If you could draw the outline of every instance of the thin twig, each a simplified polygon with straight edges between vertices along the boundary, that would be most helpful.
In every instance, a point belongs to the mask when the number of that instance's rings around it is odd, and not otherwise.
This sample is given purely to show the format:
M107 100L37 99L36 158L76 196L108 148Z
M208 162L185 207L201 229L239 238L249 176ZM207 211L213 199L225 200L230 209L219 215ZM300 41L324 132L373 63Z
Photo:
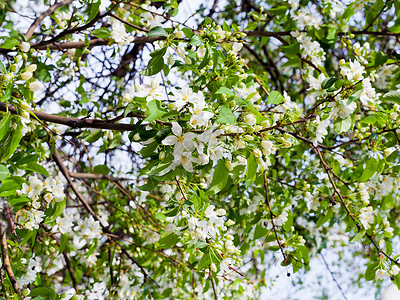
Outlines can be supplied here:
M214 281L212 277L210 277L211 282L213 290L214 295L214 299L217 300L218 300L218 296L216 290Z
M264 173L264 187L266 195L265 199L270 215L272 227L281 252L284 259L285 261L286 259L286 254L283 249L281 242L277 233L274 221L274 217L272 211L270 203L269 194L268 184L268 180L267 175L265 170Z
M335 283L342 295L345 300L349 300L348 299L344 293L344 292L336 279L333 273L330 269L328 264L325 259L325 258L322 253L322 251L320 254L323 261L326 267L332 278L332 279Z

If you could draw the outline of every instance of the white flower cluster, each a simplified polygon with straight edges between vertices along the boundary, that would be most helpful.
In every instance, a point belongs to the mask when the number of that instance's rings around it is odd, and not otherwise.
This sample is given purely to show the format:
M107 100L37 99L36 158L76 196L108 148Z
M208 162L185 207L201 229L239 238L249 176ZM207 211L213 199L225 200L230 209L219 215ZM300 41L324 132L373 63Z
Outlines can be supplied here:
M291 10L290 13L293 18L297 23L300 28L305 28L310 26L319 29L320 25L322 25L322 19L320 15L319 15L317 11L312 11L306 7L302 7L302 8L295 10Z
M259 84L254 84L248 87L243 83L242 83L238 86L240 87L236 87L232 88L235 90L237 96L243 99L245 99L250 101L253 103L257 102L261 97L257 90L259 88ZM249 99L246 98L250 97L249 98ZM252 95L251 97L249 96Z
M42 270L42 262L40 258L41 257L35 257L35 254L33 254L28 263L26 259L24 257L21 261L22 264L25 265L27 264L27 268L23 274L22 273L21 277L17 278L18 283L20 286L24 286L33 282L36 278L37 273L41 272Z
M275 226L281 226L287 222L288 218L288 211L290 210L290 206L288 206L283 209L280 215L279 215L272 220L265 220L262 222L261 223L265 225L267 229L271 229L273 227L272 224L273 221L274 225Z
M120 45L127 45L131 43L134 39L134 38L131 34L127 33L124 24L118 20L117 20L113 18L111 20L111 28L112 26L111 33L111 37L114 41Z
M188 224L189 232L194 233L194 242L197 242L199 240L205 241L207 237L211 238L215 238L218 232L218 228L224 229L226 230L226 227L224 228L224 216L227 212L223 209L219 209L215 211L215 206L210 204L205 211L205 216L209 220L203 220L199 221L197 217L193 216L188 219Z
M313 41L311 37L307 36L307 33L304 32L294 31L290 34L300 43L301 54L303 58L310 58L312 63L317 66L322 66L324 61L326 60L326 54L323 49L317 41Z
M40 196L42 196L45 201L46 205L52 202L60 202L64 200L65 196L64 191L64 187L61 180L49 177L44 181L40 180L36 175L29 177L29 184L23 183L21 190L17 190L17 194L20 196L24 195L31 200L30 204L28 209L23 209L18 216L19 223L23 225L25 229L31 230L39 228L39 224L43 221L44 217L44 212L40 210L41 205Z
M73 231L75 234L73 238L74 245L79 249L86 245L90 245L94 239L99 239L102 237L101 232L101 226L99 221L94 220L93 216L89 216L83 220L79 218L77 221L77 226L73 227ZM72 233L72 226L70 231Z
M145 10L145 12L141 14L142 18L145 19L146 23L149 28L153 28L157 26L159 26L166 20L163 16L164 11L162 7L161 7L157 9L156 7L152 6L142 5L143 10Z
M400 268L396 265L393 265L389 271L384 270L386 269L381 269L381 268L376 270L375 277L376 280L380 280L386 277L395 276L400 272Z
M347 77L347 79L351 82L359 81L364 79L363 74L365 72L365 68L356 60L352 61L351 59L347 65L343 59L339 61L340 67L340 71L341 75Z
M318 143L322 143L324 138L328 133L327 129L330 124L331 120L329 117L322 121L320 121L320 116L317 116L315 121L314 122L319 125L317 125L316 131L315 135L316 135L314 139L312 139L314 147L318 145Z
M374 222L374 216L376 213L371 206L367 206L369 207L365 207L361 208L360 213L359 219L365 229L369 229L370 228L370 224L373 224Z

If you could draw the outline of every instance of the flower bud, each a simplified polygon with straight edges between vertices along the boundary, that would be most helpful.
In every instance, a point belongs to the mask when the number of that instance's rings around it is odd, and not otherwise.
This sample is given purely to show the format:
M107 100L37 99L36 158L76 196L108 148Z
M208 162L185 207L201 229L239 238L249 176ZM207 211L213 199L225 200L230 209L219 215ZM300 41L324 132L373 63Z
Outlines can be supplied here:
M225 159L224 163L226 167L229 171L232 171L233 169L232 163L230 161L226 160Z
M126 102L132 102L133 98L129 93L125 93L122 98L123 98L123 101Z
M133 137L134 140L137 141L141 140L140 134L138 133L136 133Z
M159 153L159 159L162 160L165 158L165 152L163 151Z
M217 269L215 264L213 262L210 266L210 267L213 272L217 272Z
M262 153L259 149L255 148L253 151L253 154L257 157L262 157Z
M175 37L179 39L181 39L185 37L184 33L182 31L178 31L175 33Z
M227 226L231 226L235 224L235 222L233 220L229 219L228 219L225 224Z
M26 81L30 79L33 75L31 72L27 71L21 74L21 78Z
M14 58L14 62L17 63L19 63L22 59L22 55L18 54L20 55L18 55Z
M29 89L33 92L37 91L43 88L43 84L39 81L37 80L29 84Z
M30 44L26 42L22 42L21 45L21 51L24 52L28 52L30 49Z
M31 72L32 72L36 71L37 67L37 65L36 64L32 64L28 66L27 65L26 71Z

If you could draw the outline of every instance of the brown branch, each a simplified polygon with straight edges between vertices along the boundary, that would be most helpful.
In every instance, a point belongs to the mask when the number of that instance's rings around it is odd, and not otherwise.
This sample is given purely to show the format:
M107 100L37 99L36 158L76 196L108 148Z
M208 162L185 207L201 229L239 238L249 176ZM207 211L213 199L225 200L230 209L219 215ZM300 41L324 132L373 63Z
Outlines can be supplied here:
M374 22L378 19L381 14L382 14L386 7L386 4L384 4L382 8L371 22L366 28L363 29L366 31L372 26L373 26Z
M68 271L70 275L73 286L76 292L77 291L78 293L79 288L77 283L74 271L72 267L68 256L67 255L66 251L63 251L63 255L66 265Z
M348 299L344 293L341 287L335 277L333 273L330 269L328 264L323 255L322 252L320 254L323 261L327 269L330 274L332 279L338 288L342 295L345 300L349 300Z
M284 260L286 260L286 254L283 249L281 242L277 233L274 221L274 217L272 211L271 205L270 204L269 195L268 180L267 175L265 170L264 172L264 187L266 195L265 200L266 204L268 208L271 220L272 228L274 233Z
M5 299L8 299L7 293L5 287L4 280L3 269L4 271L4 266L1 266L0 269L0 277L2 290L4 294Z
M214 295L214 299L217 300L218 300L218 296L216 290L215 284L213 279L214 278L210 277L211 282Z
M121 22L122 23L127 25L131 27L140 31L148 32L150 30L143 28L142 28L133 24L132 24L129 22L123 19L112 13L109 14L109 15L114 18Z
M106 129L120 131L133 131L137 129L135 124L115 123L114 119L112 120L85 119L80 119L60 116L37 111L32 110L28 111L35 116L40 120L68 126L72 128L85 128ZM17 110L14 106L0 102L0 111L9 111L14 114L18 114ZM135 117L141 119L145 119L147 116L137 113L129 113L126 117ZM162 125L166 125L171 126L171 123L159 120L156 120L156 122Z
M131 131L135 129L135 124L131 124L111 123L107 121L94 119L80 119L60 116L46 113L37 111L29 111L33 114L40 120L68 126L72 128L89 128L106 129L122 131ZM17 114L17 110L14 106L10 105L0 102L0 111L5 111L9 110L12 114Z
M348 215L352 220L356 226L359 232L363 229L362 228L358 221L355 219L354 215L350 210L339 190L336 185L331 175L332 170L328 167L323 158L319 150L311 144L308 145L314 150L314 151L318 156L332 185L334 190L334 194L338 195L339 198ZM377 250L377 251L390 260L390 261L400 267L400 263L392 258L384 251L383 251L375 241L372 236L372 235L366 233L365 236L368 236L367 237Z
M0 220L0 240L2 256L3 266L4 266L14 290L18 295L21 295L21 292L14 274L11 265L8 253L8 248L6 233L6 229L4 224L2 220Z
M81 173L69 172L70 177L80 179L98 179L98 180L102 179L106 179L116 181L123 181L121 180L130 181L136 181L137 179L121 177L122 178L117 177L113 177L108 175L101 174L85 173Z
M67 180L69 184L79 200L83 205L88 212L93 216L95 220L99 221L101 223L98 217L86 201L80 192L79 192L74 183L73 183L68 170L63 163L62 159L58 150L56 147L53 155L54 156L52 156L54 160L59 168L61 172Z
M64 1L57 3L56 3L48 8L50 9L48 9L36 18L35 20L31 25L25 35L25 37L28 41L31 38L34 32L34 31L44 19L45 18L50 15L58 8L62 6L70 4L73 0L64 0Z
M70 49L80 49L85 48L85 41L71 42L60 42L55 40L45 43L47 44L42 43L31 45L32 48L38 50L47 50L47 49L56 51ZM345 36L350 34L361 35L385 36L389 36L400 37L400 33L395 33L388 31L384 31L378 32L362 30L352 30L345 32L338 32L338 36ZM279 32L257 31L245 31L246 35L250 37L273 37L280 38L280 41L282 41L281 36L289 36L291 32ZM154 41L161 40L165 39L165 37L134 37L132 43L137 44L153 43ZM104 39L93 39L89 41L89 48L97 46L109 45L109 41ZM10 49L0 48L0 54L6 54L15 50ZM308 63L310 61L305 61Z

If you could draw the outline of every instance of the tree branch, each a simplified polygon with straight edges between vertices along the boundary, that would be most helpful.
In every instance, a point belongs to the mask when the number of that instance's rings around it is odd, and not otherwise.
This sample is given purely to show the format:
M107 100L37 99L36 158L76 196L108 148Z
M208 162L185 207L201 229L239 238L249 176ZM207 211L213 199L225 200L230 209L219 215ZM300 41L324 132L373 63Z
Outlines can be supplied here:
M64 0L64 1L57 3L56 3L40 15L35 20L31 25L25 35L25 37L28 41L31 38L35 30L43 20L45 18L50 15L58 8L62 6L70 4L73 0Z
M0 240L2 256L2 261L14 290L18 295L21 295L21 292L19 286L12 269L8 254L8 249L6 233L6 229L4 224L2 220L0 220Z

